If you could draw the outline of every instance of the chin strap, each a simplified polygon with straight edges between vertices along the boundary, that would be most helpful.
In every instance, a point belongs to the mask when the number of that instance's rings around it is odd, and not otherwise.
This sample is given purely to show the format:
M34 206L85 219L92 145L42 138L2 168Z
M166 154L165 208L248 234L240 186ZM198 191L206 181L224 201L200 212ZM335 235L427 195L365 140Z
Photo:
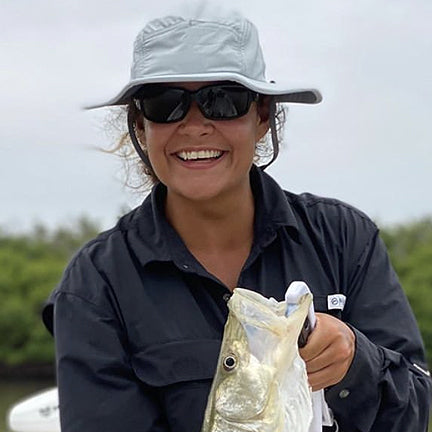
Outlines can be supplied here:
M277 135L276 118L276 103L275 98L272 98L270 103L269 116L269 120L271 136L273 151L271 160L267 164L260 166L261 170L264 170L275 161L279 153L279 144Z
M128 130L132 143L137 153L146 166L146 167L150 169L151 168L151 164L149 159L147 155L142 148L136 136L135 128L135 124L131 110L129 109L127 118Z

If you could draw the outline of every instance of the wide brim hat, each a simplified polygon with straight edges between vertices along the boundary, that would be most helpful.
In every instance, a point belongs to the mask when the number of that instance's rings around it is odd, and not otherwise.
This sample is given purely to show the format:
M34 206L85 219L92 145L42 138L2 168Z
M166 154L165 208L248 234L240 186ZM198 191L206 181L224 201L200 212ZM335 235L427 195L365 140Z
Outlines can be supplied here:
M128 104L134 94L142 85L154 83L233 81L261 94L273 96L276 102L315 104L322 100L320 92L316 89L292 83L279 81L268 81L265 76L265 64L256 28L251 22L240 16L213 19L203 18L190 19L177 16L169 16L151 21L144 27L135 40L130 79L117 95L107 101L91 105L88 109Z

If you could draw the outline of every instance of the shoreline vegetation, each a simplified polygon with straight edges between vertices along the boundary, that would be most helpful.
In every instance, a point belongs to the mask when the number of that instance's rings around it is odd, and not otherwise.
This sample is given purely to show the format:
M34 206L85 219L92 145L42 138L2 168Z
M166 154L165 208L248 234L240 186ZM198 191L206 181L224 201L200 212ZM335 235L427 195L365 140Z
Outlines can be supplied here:
M42 364L34 363L27 363L12 365L0 364L0 378L3 382L11 380L15 382L18 381L25 381L33 379L50 380L55 381L55 365L53 361L49 363Z
M42 378L53 379L55 375L53 338L44 327L41 318L41 311L45 301L51 291L59 281L66 265L76 251L86 242L97 235L100 230L97 223L83 216L72 226L66 227L62 226L51 230L42 225L36 225L30 233L8 233L0 227L0 296L0 335L0 379ZM391 260L416 316L425 343L429 366L432 366L432 265L432 216L398 225L381 228L381 235L388 248Z

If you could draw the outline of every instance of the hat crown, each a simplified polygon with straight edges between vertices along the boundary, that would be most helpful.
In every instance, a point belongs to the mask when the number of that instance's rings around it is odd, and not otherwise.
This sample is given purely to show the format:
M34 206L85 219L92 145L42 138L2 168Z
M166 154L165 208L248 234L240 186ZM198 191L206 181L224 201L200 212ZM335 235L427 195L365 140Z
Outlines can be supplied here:
M130 72L130 80L116 96L104 103L89 105L88 109L106 106L127 105L140 86L155 83L200 82L230 81L236 82L258 93L275 97L275 102L316 103L322 101L319 91L305 87L298 83L267 81L265 75L265 63L256 27L240 14L234 11L226 11L218 5L211 11L207 11L200 6L192 15L175 14L152 20L139 32L134 42L133 59Z
M164 77L202 75L220 73L224 74L228 73L241 75L250 79L265 81L265 64L256 28L250 21L239 17L219 19L188 19L178 16L167 16L149 22L138 35L134 44L134 52L131 70L131 80L140 80L150 77L159 77L162 82Z

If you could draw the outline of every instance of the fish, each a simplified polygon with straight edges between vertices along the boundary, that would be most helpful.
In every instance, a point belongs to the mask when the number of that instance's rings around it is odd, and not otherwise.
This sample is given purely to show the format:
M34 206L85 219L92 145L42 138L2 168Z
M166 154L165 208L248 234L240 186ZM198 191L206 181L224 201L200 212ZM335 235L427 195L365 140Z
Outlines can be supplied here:
M298 339L312 303L312 293L306 293L299 298L297 304L286 317L287 303L283 301L279 302L272 298L269 299L256 292L243 288L236 288L228 303L229 313L225 326L215 374L207 401L201 432L308 432L313 417L312 394L308 381L305 363L298 353Z

